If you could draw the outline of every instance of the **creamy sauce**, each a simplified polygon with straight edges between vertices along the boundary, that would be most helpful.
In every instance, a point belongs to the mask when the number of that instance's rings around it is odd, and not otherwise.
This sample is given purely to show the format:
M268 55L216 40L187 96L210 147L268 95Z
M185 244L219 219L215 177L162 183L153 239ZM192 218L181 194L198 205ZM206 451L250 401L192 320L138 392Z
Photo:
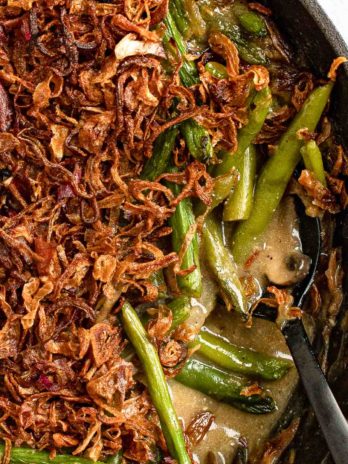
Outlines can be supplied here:
M207 452L212 451L218 454L222 462L230 463L237 450L239 437L247 438L250 452L255 453L262 451L263 444L282 415L297 384L298 376L294 366L282 379L271 382L261 382L262 387L270 390L278 409L270 414L260 415L253 415L216 401L175 381L171 381L171 388L175 407L185 426L200 412L208 410L215 415L215 421L203 440L194 450L196 458L203 464L207 461ZM275 214L271 223L257 245L258 253L252 265L248 270L258 282L261 294L269 282L291 284L305 277L309 264L308 258L302 254L302 250L296 213L292 198L288 197L284 200ZM226 337L234 344L272 355L292 359L282 334L274 323L258 319L254 319L252 328L247 328L238 314L220 309L213 311L216 299L217 288L203 264L203 294L199 300L192 300L193 308L188 325L194 324L196 334L204 323L214 332ZM292 269L289 265L289 257L293 257L302 265ZM224 231L226 243L228 232ZM207 320L204 319L210 314Z
M217 285L212 279L209 272L206 267L203 260L201 260L202 286L202 294L199 299L191 298L191 305L192 307L190 315L188 319L185 323L185 326L190 327L190 332L191 330L193 336L196 335L204 324L207 318L214 309L216 304L216 299L218 291Z
M270 389L278 409L270 414L262 415L255 415L244 412L225 404L216 401L201 393L184 386L174 381L170 381L176 410L186 426L199 411L207 410L215 414L215 422L203 440L194 451L201 464L205 463L209 451L219 452L220 456L226 463L230 463L237 449L239 437L247 437L250 451L260 450L262 443L266 440L275 424L283 413L298 380L296 369L292 367L282 379L272 382L262 382L263 387ZM291 359L287 346L281 333L274 323L255 319L252 328L248 329L237 314L217 309L208 319L206 325L213 331L226 337L233 343L262 352Z
M292 197L286 197L282 202L275 213L271 222L264 234L263 234L255 248L255 259L249 269L250 273L258 279L263 288L270 282L279 285L291 285L302 280L307 275L310 264L310 259L302 253L302 248L299 233L299 226L294 204Z

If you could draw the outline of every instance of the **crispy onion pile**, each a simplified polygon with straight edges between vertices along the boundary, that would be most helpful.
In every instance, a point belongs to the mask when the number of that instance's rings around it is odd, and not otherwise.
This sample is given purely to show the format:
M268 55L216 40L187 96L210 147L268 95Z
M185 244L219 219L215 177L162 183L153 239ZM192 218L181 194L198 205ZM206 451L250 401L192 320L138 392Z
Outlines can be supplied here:
M180 62L172 63L172 72L167 72L162 64L165 54L162 44L163 22L168 7L167 0L119 0L107 2L88 0L9 0L0 2L0 414L0 436L9 446L25 444L54 453L68 447L74 455L82 454L94 460L102 459L122 449L126 458L141 462L154 461L155 448L160 448L166 457L166 448L157 417L144 386L135 377L138 366L119 357L127 343L116 316L124 297L136 303L156 302L159 290L151 281L151 274L165 268L175 274L179 257L167 247L165 239L172 232L167 222L181 198L195 197L209 205L213 182L202 163L190 160L183 139L176 144L174 161L179 167L185 160L186 168L181 173L161 176L183 186L178 198L158 179L152 182L139 179L145 161L152 156L153 142L165 129L193 117L209 131L214 145L235 150L237 129L247 121L247 100L252 87L261 88L269 83L269 73L265 67L241 65L233 43L220 34L210 36L210 51L196 60L202 83L189 89L181 85L179 77ZM313 85L312 75L294 72L289 64L289 71L274 70L272 78L273 91L292 93L291 103L272 112L258 142L272 144L285 129L288 121L298 111ZM180 340L166 340L170 317L166 311L148 330L158 343L162 362L169 370L188 354ZM205 71L204 64L211 55L227 62L228 79L217 80ZM315 189L304 173L302 183L308 190Z

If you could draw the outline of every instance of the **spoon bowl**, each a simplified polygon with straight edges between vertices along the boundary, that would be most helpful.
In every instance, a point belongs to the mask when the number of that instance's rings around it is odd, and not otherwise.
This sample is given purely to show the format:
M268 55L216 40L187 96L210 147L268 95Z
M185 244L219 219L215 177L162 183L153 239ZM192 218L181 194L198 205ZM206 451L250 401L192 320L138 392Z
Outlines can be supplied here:
M321 369L301 319L289 320L282 324L281 329L293 358L304 388L315 413L329 449L336 464L346 464L348 459L348 427L347 422L337 402ZM302 307L315 276L319 260L321 247L321 229L319 219L306 216L303 204L296 200L296 208L299 220L299 229L303 253L311 258L311 264L309 272L304 280L293 287L294 306ZM262 305L255 313L255 316L266 318L275 321L275 311Z

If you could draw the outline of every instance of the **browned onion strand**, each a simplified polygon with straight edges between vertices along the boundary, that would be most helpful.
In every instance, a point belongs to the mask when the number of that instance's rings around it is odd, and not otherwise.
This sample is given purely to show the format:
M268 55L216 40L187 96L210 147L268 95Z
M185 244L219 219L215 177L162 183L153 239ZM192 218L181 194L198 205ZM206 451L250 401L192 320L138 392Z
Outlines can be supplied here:
M157 304L158 288L151 282L152 273L167 269L168 285L177 291L175 273L180 272L179 257L164 240L172 233L167 221L181 200L190 197L209 205L214 184L204 164L190 158L184 139L177 139L172 162L181 169L178 173L165 173L153 182L141 180L139 176L158 136L170 127L192 117L209 131L216 153L222 148L237 150L237 129L247 123L247 103L252 91L270 84L274 94L282 98L284 103L269 116L258 140L264 147L277 141L314 86L314 78L310 73L297 71L288 61L287 51L270 21L273 50L279 62L269 72L264 66L249 66L241 62L234 44L219 32L209 38L210 51L196 58L201 83L191 88L182 87L179 77L180 62L168 73L163 65L163 20L168 10L168 0L118 0L107 2L91 0L0 0L0 439L8 443L49 450L52 456L68 447L74 454L100 461L122 449L124 458L139 462L155 461L157 448L170 461L158 418L144 385L137 378L138 365L119 356L128 343L119 322L117 314L125 298L135 303L153 304L156 312L146 329L157 347L168 378L176 374L190 354L187 349L187 337L180 328L171 333L171 313ZM348 171L347 158L341 147L330 148L328 187L324 192L305 171L300 178L302 189L316 209L336 212L348 203L348 197L340 174ZM198 444L215 418L206 413L189 426L189 440ZM217 79L205 71L205 64L211 58L227 63L228 79ZM182 186L177 198L165 185L165 180ZM319 136L324 144L331 137L328 123ZM255 2L251 7L267 16L271 12Z

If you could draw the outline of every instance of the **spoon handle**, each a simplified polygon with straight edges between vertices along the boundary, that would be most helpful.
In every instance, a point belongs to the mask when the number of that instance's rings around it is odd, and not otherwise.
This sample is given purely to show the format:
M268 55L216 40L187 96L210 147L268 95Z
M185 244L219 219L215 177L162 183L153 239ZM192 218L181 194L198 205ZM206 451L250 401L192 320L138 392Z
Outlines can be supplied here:
M305 389L309 400L313 408L330 451L336 464L347 464L348 460L348 424L334 396L322 371L315 356L302 322L299 318L288 322L284 326L282 330Z

